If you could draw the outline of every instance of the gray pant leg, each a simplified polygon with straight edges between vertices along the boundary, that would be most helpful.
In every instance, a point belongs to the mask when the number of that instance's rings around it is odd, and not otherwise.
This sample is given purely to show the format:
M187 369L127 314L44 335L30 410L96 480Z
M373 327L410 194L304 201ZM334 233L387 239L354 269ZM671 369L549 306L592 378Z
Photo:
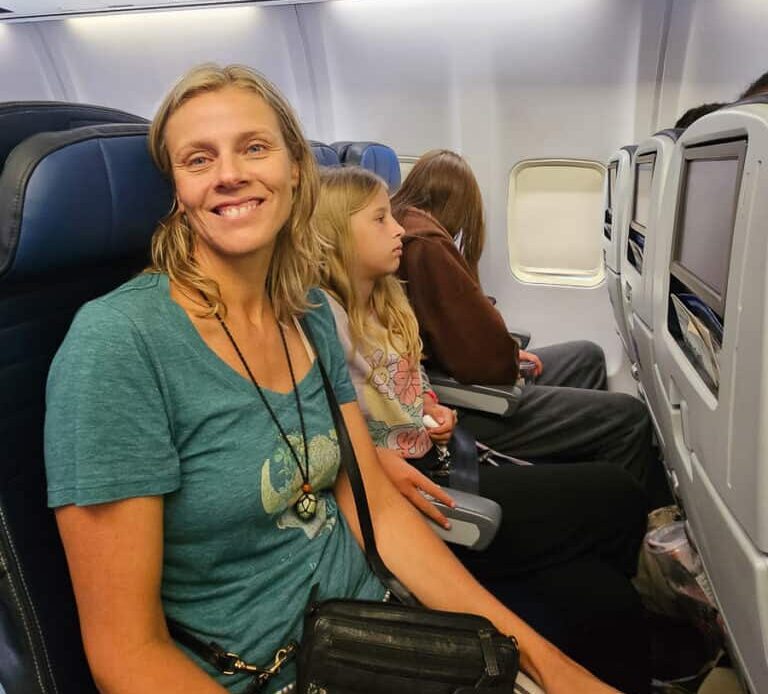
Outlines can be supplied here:
M607 381L605 358L603 351L598 345L589 341L572 341L530 350L541 359L543 366L542 374L536 379L536 385L547 386L563 386L586 389L605 390Z
M524 390L518 407L513 416L507 419L470 410L461 410L460 423L474 434L478 440L506 454L536 462L570 462L603 461L618 465L626 470L643 486L647 484L651 467L659 464L652 448L652 426L647 410L641 401L629 395L589 389L532 385Z

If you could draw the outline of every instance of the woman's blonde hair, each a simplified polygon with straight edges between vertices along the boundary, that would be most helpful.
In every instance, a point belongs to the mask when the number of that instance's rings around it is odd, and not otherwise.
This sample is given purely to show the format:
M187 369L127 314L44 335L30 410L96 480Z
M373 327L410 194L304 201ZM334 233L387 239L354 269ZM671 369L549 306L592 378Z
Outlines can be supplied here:
M474 277L478 280L478 265L485 241L485 225L482 198L478 183L468 163L457 153L443 149L426 152L415 164L399 189L392 198L393 214L399 221L403 220L408 207L414 207L430 214L455 238L461 232L461 251Z
M298 119L288 102L264 76L243 65L219 66L215 64L204 64L190 70L175 85L164 99L152 122L149 135L149 148L154 161L164 174L173 181L171 162L165 140L165 131L169 118L185 103L199 95L233 87L250 91L259 96L276 114L290 158L299 169L299 180L293 196L289 218L278 234L266 282L266 288L278 320L284 322L307 309L307 290L317 283L317 269L321 248L312 224L312 214L316 203L319 183L316 163L310 147L302 132ZM150 272L162 272L194 301L202 291L212 305L200 315L226 314L226 309L216 282L202 273L193 256L194 233L186 216L174 201L171 211L159 222L152 239Z
M320 194L315 214L317 230L326 248L325 257L320 269L322 286L339 301L348 314L352 343L357 347L375 345L377 327L369 321L370 310L384 329L386 336L396 349L414 364L418 364L421 357L422 345L419 335L418 323L400 282L394 275L383 276L375 282L369 307L361 307L353 278L355 246L351 224L351 216L366 207L380 189L388 190L386 183L372 172L356 167L322 169Z

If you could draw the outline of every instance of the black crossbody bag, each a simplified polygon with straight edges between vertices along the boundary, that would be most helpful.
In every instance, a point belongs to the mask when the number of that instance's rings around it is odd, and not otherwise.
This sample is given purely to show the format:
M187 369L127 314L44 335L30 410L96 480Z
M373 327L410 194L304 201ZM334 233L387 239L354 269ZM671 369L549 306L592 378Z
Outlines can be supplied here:
M324 366L316 348L315 353L337 434L341 461L350 481L368 563L396 601L372 601L349 599L310 600L305 611L303 635L299 648L293 642L278 650L272 663L263 667L246 664L238 655L225 651L219 644L202 642L172 620L168 620L171 635L221 672L231 674L246 672L254 676L246 694L261 691L286 660L296 655L298 674L296 689L298 694L495 694L527 691L515 683L519 664L519 652L514 637L502 635L488 619L476 615L435 610L423 607L386 567L378 552L362 477L344 420ZM304 332L314 346L308 326L303 321Z

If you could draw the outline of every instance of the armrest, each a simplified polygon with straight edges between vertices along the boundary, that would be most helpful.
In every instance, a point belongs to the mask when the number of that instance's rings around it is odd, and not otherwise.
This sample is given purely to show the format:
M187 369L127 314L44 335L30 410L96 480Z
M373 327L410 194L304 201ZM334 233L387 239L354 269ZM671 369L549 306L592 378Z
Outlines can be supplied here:
M499 504L487 498L450 488L449 492L456 503L455 509L448 507L439 502L431 500L434 505L450 520L452 525L451 529L447 530L430 520L428 522L432 528L444 541L465 546L470 549L479 551L485 549L495 537L501 521L502 510Z
M449 376L437 372L429 371L428 376L432 387L442 403L456 407L461 407L498 415L502 417L509 417L516 409L522 390L518 385L498 385L490 386L467 384L463 384Z
M525 330L516 328L512 329L508 331L511 337L517 341L521 349L525 349L528 345L530 343L531 335L530 331Z

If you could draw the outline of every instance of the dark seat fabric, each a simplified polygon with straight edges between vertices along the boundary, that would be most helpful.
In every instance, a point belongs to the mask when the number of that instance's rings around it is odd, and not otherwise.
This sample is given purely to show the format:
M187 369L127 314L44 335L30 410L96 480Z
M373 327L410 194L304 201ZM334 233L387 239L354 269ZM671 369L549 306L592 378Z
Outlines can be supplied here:
M111 123L148 123L146 119L123 111L106 107L82 104L46 101L17 101L0 103L0 169L14 147L29 137L42 132L67 130L87 126Z
M332 147L322 142L310 140L310 145L317 164L321 166L334 167L340 166L341 164L338 154Z
M169 186L152 164L146 145L147 124L86 127L64 132L45 132L27 139L10 153L0 180L0 439L0 613L0 682L6 694L91 694L96 691L84 657L71 585L52 510L47 509L43 451L45 383L50 362L78 308L86 301L107 292L137 272L146 264L150 237L159 218L169 210L172 198Z
M390 193L394 193L400 185L401 181L400 166L396 153L391 147L375 142L361 142L339 141L330 145L338 154L342 164L360 166L375 173L385 180L389 187Z

